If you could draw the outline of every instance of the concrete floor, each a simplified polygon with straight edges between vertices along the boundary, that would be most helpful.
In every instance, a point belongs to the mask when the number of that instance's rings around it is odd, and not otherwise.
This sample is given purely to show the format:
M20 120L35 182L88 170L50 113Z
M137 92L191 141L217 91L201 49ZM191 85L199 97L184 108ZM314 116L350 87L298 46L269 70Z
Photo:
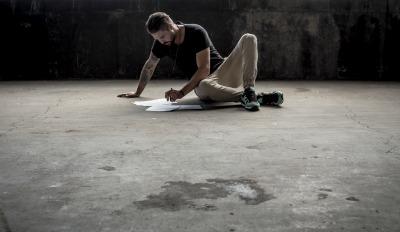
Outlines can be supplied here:
M258 112L248 112L237 106L214 108L202 111L146 112L144 107L132 105L130 99L120 99L115 95L136 88L136 81L68 81L64 82L0 82L0 232L45 231L157 231L189 231L193 232L224 231L250 232L263 231L400 231L400 83L376 82L259 82L256 89L266 91L279 89L285 92L285 102L281 108L264 107ZM159 98L171 87L182 86L182 81L152 81L145 91L142 99Z

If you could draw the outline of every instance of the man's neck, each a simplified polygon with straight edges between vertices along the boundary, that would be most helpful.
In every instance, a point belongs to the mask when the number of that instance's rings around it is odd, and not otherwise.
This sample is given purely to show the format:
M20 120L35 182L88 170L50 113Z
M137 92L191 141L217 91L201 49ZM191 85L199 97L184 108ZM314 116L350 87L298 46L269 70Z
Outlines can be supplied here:
M176 33L175 39L174 42L175 44L180 45L182 42L183 44L184 39L185 31L184 25L177 25L178 29Z

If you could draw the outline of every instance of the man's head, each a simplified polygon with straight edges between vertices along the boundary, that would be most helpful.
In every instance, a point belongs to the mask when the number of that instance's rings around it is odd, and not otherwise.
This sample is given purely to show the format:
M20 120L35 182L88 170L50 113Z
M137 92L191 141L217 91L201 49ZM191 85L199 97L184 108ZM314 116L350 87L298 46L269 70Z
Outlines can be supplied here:
M151 14L148 19L146 23L146 28L147 30L155 40L157 40L161 43L165 45L169 45L170 46L173 42L175 38L178 28L177 26L170 17L166 13L162 12L156 12L152 14Z

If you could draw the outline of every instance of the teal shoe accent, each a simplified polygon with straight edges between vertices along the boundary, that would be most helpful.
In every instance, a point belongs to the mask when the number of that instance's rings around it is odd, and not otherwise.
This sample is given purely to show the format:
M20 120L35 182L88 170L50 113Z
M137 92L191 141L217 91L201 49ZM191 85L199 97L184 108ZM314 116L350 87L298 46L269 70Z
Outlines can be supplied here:
M253 87L252 87L245 89L245 90L241 96L240 99L241 104L246 110L251 111L258 111L260 106L260 104L257 100L257 98Z

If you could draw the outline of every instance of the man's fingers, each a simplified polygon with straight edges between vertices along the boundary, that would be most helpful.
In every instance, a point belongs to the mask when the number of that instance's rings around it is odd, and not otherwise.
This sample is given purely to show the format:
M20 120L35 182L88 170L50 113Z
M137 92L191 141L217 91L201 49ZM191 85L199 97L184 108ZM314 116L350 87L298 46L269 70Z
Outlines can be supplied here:
M165 92L165 97L168 101L168 98L172 97L171 96L172 91L171 93L171 91L173 90L169 90Z
M119 95L116 97L128 98L132 98L137 97L139 96L134 93L124 93Z
M177 95L178 97L177 92L178 91L174 90L169 94L170 100L172 102L173 102L177 100Z

